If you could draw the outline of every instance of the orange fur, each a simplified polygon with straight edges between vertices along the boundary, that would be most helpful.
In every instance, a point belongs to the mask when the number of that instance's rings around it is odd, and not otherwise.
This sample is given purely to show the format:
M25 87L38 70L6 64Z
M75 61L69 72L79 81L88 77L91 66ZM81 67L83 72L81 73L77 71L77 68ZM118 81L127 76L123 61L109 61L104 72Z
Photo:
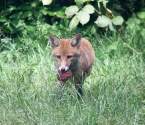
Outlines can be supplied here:
M60 39L53 35L49 35L50 40L50 44L52 48L52 54L56 62L56 69L64 72L68 70L69 68L72 72L72 76L70 79L70 81L74 83L76 88L80 94L81 96L82 94L82 90L81 88L83 83L86 76L89 75L92 69L93 63L94 65L95 56L94 51L90 42L87 40L81 37L81 34L77 34L71 39ZM62 85L62 81L58 81L58 83Z

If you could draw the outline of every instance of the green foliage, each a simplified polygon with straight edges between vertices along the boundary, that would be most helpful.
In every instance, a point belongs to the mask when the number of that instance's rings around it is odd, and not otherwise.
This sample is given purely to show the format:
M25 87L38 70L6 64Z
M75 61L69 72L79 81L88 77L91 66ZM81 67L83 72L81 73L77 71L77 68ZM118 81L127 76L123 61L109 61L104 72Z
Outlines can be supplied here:
M124 1L120 0L110 0L109 6L112 7L113 7L114 11L118 13L123 16L126 21L132 14L137 12L141 10L142 8L143 6L144 8L145 2L144 0L140 1L136 0L128 0Z
M15 1L6 2L6 6L0 5L0 17L1 15L0 23L0 27L1 33L7 35L11 34L13 36L18 35L22 36L26 36L34 33L37 29L37 22L41 22L42 24L49 25L46 27L48 27L52 24L56 25L55 24L55 22L62 22L59 24L64 25L62 24L67 25L68 20L66 19L68 18L63 18L61 19L64 15L64 7L59 6L56 8L55 9L53 4L51 7L47 7L43 6L42 5L41 1L35 0L32 2L23 0L18 2L17 0L13 0ZM57 17L61 18L58 21L56 17ZM34 36L32 35L31 35L32 37ZM4 1L3 2L4 4Z
M40 18L42 15L41 11L46 9L44 8L37 8L36 10L36 8L39 3L35 1L36 2L24 2L23 4L19 3L16 4L17 1L16 0L11 3L7 3L8 5L2 8L1 11L0 16L1 14L2 20L0 20L1 25L2 23L1 27L0 27L3 33L8 33L13 34L17 33L21 31L25 34L27 34L26 32L30 31L34 32L35 30L35 23L33 23L37 20L36 19Z
M68 2L63 1L59 2L58 0L43 0L42 2L37 0L32 1L28 1L20 0L22 1L14 0L7 1L2 0L0 7L0 15L1 17L0 22L0 26L1 34L7 35L11 34L13 36L19 35L22 36L27 36L27 34L31 34L36 31L37 24L37 20L39 22L45 23L48 25L55 25L56 21L58 25L62 25L67 30L68 26L70 30L74 31L78 28L80 27L84 27L84 25L91 26L95 25L94 22L95 21L98 27L102 27L108 29L108 28L112 31L117 31L120 26L122 26L124 19L123 21L124 16L121 17L121 12L125 11L124 4L126 8L126 6L129 5L128 9L132 12L137 10L135 6L136 0L132 1L128 0L127 2L122 2L119 0L115 1L101 0L96 1L92 0L75 0L75 2L74 2L71 0ZM140 19L144 19L144 9L137 11L137 15ZM120 7L120 14L117 14L119 9L119 5ZM111 19L110 24L108 19ZM82 26L78 24L81 22ZM49 5L47 6L42 6L44 5ZM144 2L140 2L138 3L142 3ZM70 7L66 7L66 5L68 6ZM96 28L97 30L100 28ZM76 4L75 6L74 3ZM116 11L115 13L114 10Z
M48 41L48 34L50 33L56 35L61 38L62 37L70 37L76 33L81 32L83 36L88 38L92 38L96 37L98 33L102 35L109 36L114 36L117 32L121 35L124 42L130 48L130 51L134 50L137 52L145 53L142 47L145 38L144 35L145 30L144 29L145 25L144 24L144 14L145 10L143 6L140 5L139 11L135 5L136 0L132 1L122 2L119 0L115 1L111 0L112 1L102 0L97 1L91 0L74 0L76 1L69 0L69 2L64 1L52 0L54 1L48 0L44 0L50 5L44 6L42 4L43 1L33 0L35 1L13 0L5 1L3 0L0 5L0 49L1 51L12 48L19 48L19 51L23 51L26 52L31 51L32 48L36 48L38 41L41 46L46 46ZM110 42L110 46L114 46L108 50L108 53L117 48L117 44L114 41ZM124 9L130 10L131 14L127 17L121 14L126 10ZM23 40L26 38L30 39L27 41ZM112 33L107 31L109 30L113 31ZM12 43L15 43L15 46L12 46ZM127 4L130 6L125 8ZM137 33L138 35L134 37ZM116 32L114 35L114 31ZM90 41L93 42L93 40Z
M77 22L79 22L83 25L87 23L88 23L88 22L90 19L90 14L94 13L94 7L91 5L85 5L80 11L79 8L77 6L73 5L74 6L71 6L67 8L66 7L65 13L67 17L74 16L70 22L69 26L70 30L71 30L76 27L79 23ZM79 2L81 1L77 1L75 2Z
M90 5L92 4L88 2L92 2L90 0L88 1L81 1L81 6L80 8L76 6L76 5L80 5L80 1L75 1L76 3L77 4L69 7L67 9L66 7L65 14L70 17L71 16L75 16L71 19L74 21L70 21L69 27L70 29L71 30L77 26L79 24L78 21L83 25L88 23L90 20L90 14L94 14L95 12L99 15L96 21L94 22L96 23L98 27L106 27L110 25L109 24L120 25L124 24L123 23L123 18L120 16L115 17L112 13L107 7L106 9L106 4L109 2L106 0L100 0L95 3L98 5L98 9L97 11L96 6ZM103 8L106 12L106 14L109 13L108 18L107 16L102 14L101 9ZM113 28L114 30L113 25L112 26L111 28L109 27L110 29ZM111 19L110 18L113 18L111 22ZM101 6L103 3L103 7ZM112 31L114 31L113 29ZM111 17L110 16L111 14Z
M140 46L142 46L141 43L143 43L145 38L145 34L144 36L145 32L145 29L144 31L145 27L145 19L143 14L142 16L142 13L144 13L145 15L145 11L143 11L141 12L137 12L139 13L135 14L126 21L126 26L127 24L126 29L128 34L132 34L132 39L130 42L133 42L134 40L133 39L137 39L135 41L138 41L138 43L135 43L138 45L138 47L140 42ZM139 14L141 14L140 16L142 18L138 18ZM138 34L135 38L133 37L137 34Z

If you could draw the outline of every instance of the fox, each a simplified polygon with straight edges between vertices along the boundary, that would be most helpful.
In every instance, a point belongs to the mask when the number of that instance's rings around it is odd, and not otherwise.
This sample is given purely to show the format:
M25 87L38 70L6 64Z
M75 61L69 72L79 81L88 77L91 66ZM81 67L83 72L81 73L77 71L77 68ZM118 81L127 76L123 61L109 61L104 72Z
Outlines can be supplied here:
M80 97L83 95L82 88L83 83L87 76L91 73L93 65L94 65L95 57L94 49L93 48L91 44L87 39L83 38L82 37L81 33L77 33L73 38L64 39L64 38L61 39L55 36L56 35L49 34L49 37L50 45L52 49L52 55L55 61L56 65L56 70L62 74L69 71L71 72L71 76L69 79L70 82L74 84L78 94L78 97ZM62 87L66 81L62 81L61 79L58 79L58 86Z

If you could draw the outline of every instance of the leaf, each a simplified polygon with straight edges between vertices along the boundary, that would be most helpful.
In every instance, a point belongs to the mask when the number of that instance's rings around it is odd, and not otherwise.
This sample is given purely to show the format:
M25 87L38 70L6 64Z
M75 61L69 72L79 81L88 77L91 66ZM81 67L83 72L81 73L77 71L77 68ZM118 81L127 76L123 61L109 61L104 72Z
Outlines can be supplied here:
M22 17L23 19L28 17L32 16L32 12L31 11L27 11L23 13Z
M122 17L120 16L116 16L116 17L112 19L113 24L116 25L122 25L123 21L124 21Z
M16 7L14 6L9 6L8 10L11 12L11 11L16 10Z
M39 10L41 11L43 15L47 15L48 13L48 11L44 9Z
M95 22L96 23L98 27L105 27L109 25L111 20L107 17L103 15L101 16L99 16Z
M145 20L145 11L141 11L143 12L137 12L137 16L139 17L139 19L144 20Z
M18 12L16 12L10 16L8 17L14 19L18 19L22 17L23 11L21 12L16 13Z
M34 26L28 25L26 27L27 31L34 32L36 31L36 28Z
M48 15L50 16L54 16L54 12L50 11L48 11Z
M77 13L79 9L77 6L73 5L74 6L71 6L67 8L66 7L65 13L67 16L71 16Z
M4 17L1 17L0 20L0 22L6 22L8 20Z
M18 30L24 29L25 25L25 23L21 20L19 20L17 26L16 24L16 28L20 29Z
M52 0L42 0L43 5L47 5L51 4Z
M91 5L86 5L83 9L83 11L90 14L94 13L94 7Z
M140 20L135 17L131 17L133 18L129 18L126 22L127 25L131 25L134 24L132 25L139 24L142 22Z
M58 16L65 16L65 13L66 7L62 6L58 7L54 9L56 10L52 10L54 11L54 15L55 14Z
M24 20L13 20L11 23L12 29L12 33L15 33L19 31L24 29L25 25L26 24L22 21Z
M78 14L78 18L81 24L83 25L87 23L90 19L90 15L84 11L80 11Z
M8 24L7 26L6 24L6 29L8 29L11 33L13 31L12 26Z
M84 2L83 0L75 0L76 4L78 7L82 7L82 6Z
M76 27L79 23L79 21L77 17L77 15L75 15L70 22L69 26L70 30L71 30Z
M34 11L33 14L34 17L37 18L41 15L41 11L37 10L39 11Z
M113 26L112 21L110 21L109 25L109 29L112 31L116 31Z
M21 10L31 10L33 8L28 4L22 4L18 6L17 10L23 11Z
M131 17L133 18L130 18L126 21L127 27L128 28L132 30L133 29L138 25L142 22L141 21L135 17Z
M59 16L65 16L65 14L63 10L59 10L61 11L57 11L56 14Z

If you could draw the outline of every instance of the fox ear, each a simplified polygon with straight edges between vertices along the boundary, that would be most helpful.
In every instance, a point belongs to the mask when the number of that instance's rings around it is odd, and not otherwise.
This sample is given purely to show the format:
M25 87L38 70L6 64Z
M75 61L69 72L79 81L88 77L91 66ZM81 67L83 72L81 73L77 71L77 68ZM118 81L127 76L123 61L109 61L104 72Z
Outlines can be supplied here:
M70 43L72 46L80 46L81 41L82 37L81 33L76 34L71 40Z
M60 45L60 43L59 38L58 38L55 36L51 34L49 34L49 38L51 47L56 47Z

